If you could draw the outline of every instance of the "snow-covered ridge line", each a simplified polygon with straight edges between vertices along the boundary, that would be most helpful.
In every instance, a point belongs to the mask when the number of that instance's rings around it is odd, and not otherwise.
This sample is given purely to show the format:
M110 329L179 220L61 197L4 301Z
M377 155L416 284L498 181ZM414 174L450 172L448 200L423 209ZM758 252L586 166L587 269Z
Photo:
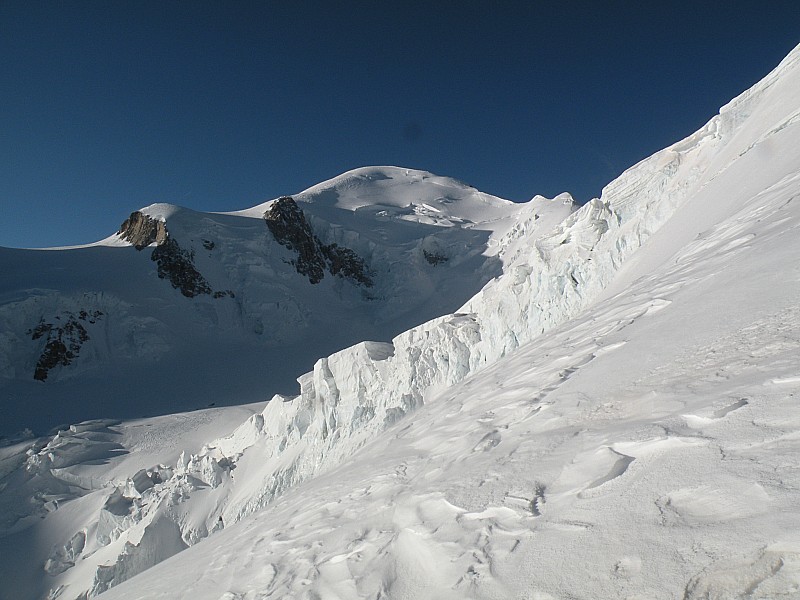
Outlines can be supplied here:
M797 50L763 81L727 105L701 130L629 169L605 188L601 198L589 202L544 236L527 238L529 244L514 257L502 276L492 281L457 313L435 319L395 337L391 345L360 344L318 361L313 371L300 378L301 395L291 400L276 397L261 414L252 418L229 437L214 442L187 462L188 470L205 470L211 452L235 459L251 448L270 465L260 472L261 484L250 486L256 495L234 498L224 514L234 521L270 502L284 490L337 465L374 436L426 401L435 390L454 384L583 311L600 295L627 259L649 239L693 193L725 169L755 143L747 131L748 119L777 77L798 65Z
M754 142L748 130L748 120L775 82L800 66L800 46L760 82L727 104L701 130L633 166L604 188L601 198L592 200L544 237L535 239L527 254L519 254L504 275L488 284L455 315L439 318L397 336L393 341L394 353L379 363L372 358L366 361L360 345L318 362L313 373L301 378L301 401L317 416L316 431L329 430L325 439L351 437L355 432L338 424L351 423L353 407L377 405L384 416L390 410L401 412L422 403L426 390L455 383L582 311L603 291L624 262L658 230L693 192L731 165L731 156L740 157L765 137L758 131ZM327 449L314 458L315 464L329 466L339 454ZM776 118L782 124L797 119L800 108L789 106ZM270 420L280 416L281 409L296 412L291 402L268 407ZM378 373L383 385L370 391L364 381L374 385ZM353 370L340 368L347 363L360 366ZM708 173L706 165L718 167Z

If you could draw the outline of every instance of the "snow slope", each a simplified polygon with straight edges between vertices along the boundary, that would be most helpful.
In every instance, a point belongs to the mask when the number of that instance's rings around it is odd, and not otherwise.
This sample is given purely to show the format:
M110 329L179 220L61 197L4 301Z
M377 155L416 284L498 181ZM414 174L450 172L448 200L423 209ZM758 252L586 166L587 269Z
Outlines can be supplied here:
M388 167L357 169L295 196L319 248L338 248L336 260L357 257L349 268L365 270L360 279L329 274L316 283L297 271L298 252L275 239L263 217L277 201L232 214L200 213L168 204L154 204L137 212L140 228L161 227L159 246L145 247L157 237L143 239L138 251L119 234L85 247L43 250L0 249L3 274L0 289L0 435L8 436L27 428L43 434L54 426L91 418L130 418L219 405L265 400L276 392L296 392L296 378L313 366L314 360L364 339L388 340L403 330L457 308L503 268L500 241L510 228L538 219L531 229L551 226L575 208L567 197L552 202L539 197L521 206L483 193L453 180L424 172ZM164 227L171 243L164 243Z
M36 471L105 486L54 508L34 525L11 526L0 547L20 549L9 562L8 597L42 597L52 588L66 598L112 586L103 597L296 598L787 598L800 597L799 424L794 407L800 384L798 366L800 269L794 260L800 250L800 47L772 73L726 107L699 132L633 167L605 189L602 197L526 240L524 224L507 228L501 240L503 271L456 313L427 322L384 343L363 343L320 360L302 380L299 398L276 397L236 428L227 420L201 448L193 425L175 426L169 452L135 447L134 427L149 423L92 423L24 453L24 445L6 448L3 470L37 488ZM105 453L106 465L52 463L94 444ZM110 438L131 454L111 456ZM187 436L186 453L175 459L181 436ZM40 570L48 551L50 571L43 581Z

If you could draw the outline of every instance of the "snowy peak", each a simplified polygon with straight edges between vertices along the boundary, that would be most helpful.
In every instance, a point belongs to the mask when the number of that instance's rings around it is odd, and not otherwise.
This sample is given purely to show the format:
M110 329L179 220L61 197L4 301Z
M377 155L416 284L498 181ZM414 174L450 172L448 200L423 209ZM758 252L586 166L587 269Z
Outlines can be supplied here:
M481 192L469 186L450 178L437 176L428 172L396 167L367 167L349 171L292 196L302 206L309 205L307 211L334 224L349 218L341 212L355 213L385 223L393 221L404 221L442 227L472 226L512 214L520 205ZM235 214L247 214L253 216L266 209L265 204Z
M183 212L195 212L184 207L168 203L155 203L141 209L140 211L153 219L160 221L165 221L173 218Z
M326 204L334 203L339 208L353 211L371 205L392 206L400 208L413 204L417 205L426 204L440 210L452 203L458 204L452 209L456 214L459 208L465 208L463 204L474 204L475 199L487 205L499 206L508 205L513 203L480 192L474 188L451 178L438 176L429 172L398 167L366 167L353 170L316 185L298 194L297 198L302 201Z
M201 378L199 365L230 386L252 371L274 371L309 358L304 345L320 351L320 340L344 341L342 322L355 334L380 332L382 342L363 342L326 353L299 377L300 394L278 394L245 418L197 433L203 413L137 422L87 422L49 440L14 447L2 456L12 478L2 481L6 531L22 543L20 574L8 585L43 596L108 593L109 598L177 596L198 592L206 597L583 597L741 597L789 597L797 592L800 550L796 533L798 493L788 482L798 461L796 403L800 321L796 300L800 178L800 88L794 53L776 72L728 107L699 132L634 166L604 189L603 195L575 211L568 195L516 206L431 174L386 167L357 170L303 192L238 213L209 215L166 207L141 210L148 219L164 222L162 250L174 239L212 285L230 280L235 297L165 295L156 270L143 271L143 296L157 300L131 315L105 297L93 328L130 318L121 329L134 333L175 330L209 353L185 371ZM333 247L352 251L370 267L371 290L333 276ZM0 312L11 335L46 303L27 286L28 298ZM137 216L128 227L139 246L159 238L159 226ZM147 371L163 395L192 396L197 390L171 386L170 374ZM39 344L68 334L47 320L29 332ZM164 340L174 365L185 348L154 335L140 345L147 353ZM50 294L47 307L79 315L61 296ZM146 254L129 247L121 253L137 266ZM399 325L433 311L436 317L403 329ZM221 349L212 345L228 334L232 344ZM152 567L150 576L125 581Z
M27 428L45 432L55 424L93 417L124 417L158 413L166 409L155 396L142 399L119 379L135 379L142 371L159 380L163 396L171 398L173 411L215 404L256 401L277 392L296 391L296 380L320 358L365 339L387 341L408 328L457 309L494 277L500 276L513 248L520 248L574 210L564 198L516 204L485 194L452 179L390 166L356 170L302 192L234 213L206 213L160 202L132 212L114 236L93 245L46 252L1 249L19 267L5 274L0 293L0 325L7 334L0 338L0 386L19 402L2 419L8 435ZM82 396L113 398L86 414L70 399L77 389ZM68 332L62 325L80 313L104 315L93 324L78 319ZM48 411L35 410L34 399L47 397ZM48 335L33 336L40 323L52 325ZM188 376L201 364L205 378ZM235 384L224 383L226 374L237 372ZM162 359L172 357L171 367Z

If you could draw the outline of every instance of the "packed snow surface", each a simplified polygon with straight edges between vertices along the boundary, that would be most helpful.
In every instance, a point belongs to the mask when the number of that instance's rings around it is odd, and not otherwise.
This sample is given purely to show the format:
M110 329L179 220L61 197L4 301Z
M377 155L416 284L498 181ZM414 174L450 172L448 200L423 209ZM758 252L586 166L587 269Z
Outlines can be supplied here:
M800 265L800 47L765 79L730 103L699 132L631 168L605 188L602 197L540 229L533 207L527 220L517 212L490 236L503 271L457 310L381 342L363 342L319 360L300 380L300 396L274 396L268 403L122 422L97 420L76 425L58 435L2 447L2 592L10 598L71 598L103 592L105 598L369 598L704 599L800 597L800 426L796 408L800 387ZM296 199L326 211L401 210L410 217L404 197L378 207L362 189L376 171L363 169L319 185ZM431 197L424 218L451 222L453 214Z

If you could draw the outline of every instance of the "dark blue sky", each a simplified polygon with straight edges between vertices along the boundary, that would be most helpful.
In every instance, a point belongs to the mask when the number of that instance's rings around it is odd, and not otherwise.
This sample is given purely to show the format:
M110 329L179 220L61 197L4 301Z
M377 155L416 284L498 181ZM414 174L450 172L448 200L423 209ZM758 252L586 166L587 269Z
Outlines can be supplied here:
M419 168L460 179L484 191L517 201L568 190L581 202L599 194L603 186L632 164L701 127L722 105L765 75L800 41L800 2L379 2L80 2L1 0L0 11L0 246L44 246L90 242L112 233L133 209L155 202L170 202L201 210L235 210L302 189L358 166L385 164Z

